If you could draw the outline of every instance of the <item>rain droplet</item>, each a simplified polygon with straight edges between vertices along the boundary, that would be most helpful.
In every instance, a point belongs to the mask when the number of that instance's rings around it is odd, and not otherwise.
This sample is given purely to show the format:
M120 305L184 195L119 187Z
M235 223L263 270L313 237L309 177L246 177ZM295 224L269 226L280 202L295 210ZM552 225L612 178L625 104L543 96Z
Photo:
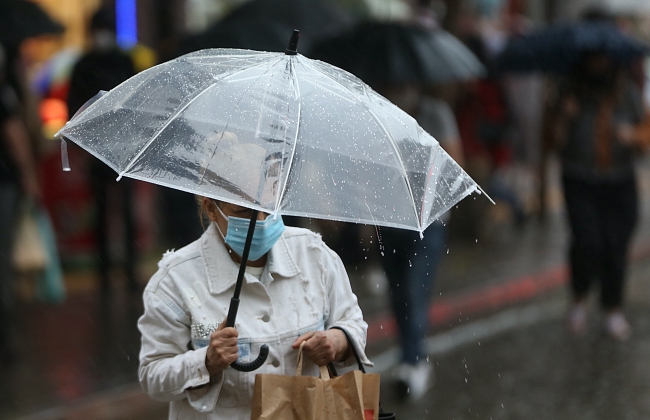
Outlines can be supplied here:
M466 378L465 377L465 382L468 383L468 379Z

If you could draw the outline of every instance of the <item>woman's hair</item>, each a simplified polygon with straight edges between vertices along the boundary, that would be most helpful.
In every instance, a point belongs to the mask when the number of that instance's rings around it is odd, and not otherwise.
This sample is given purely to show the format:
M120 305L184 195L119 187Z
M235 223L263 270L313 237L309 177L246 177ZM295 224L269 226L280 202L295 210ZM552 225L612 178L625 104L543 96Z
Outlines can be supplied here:
M198 215L200 219L200 222L205 232L206 228L206 220L208 223L208 227L211 222L208 212L207 207L208 200L205 200L206 197L198 195L195 195L195 199L197 203L198 209ZM216 205L220 202L213 200Z

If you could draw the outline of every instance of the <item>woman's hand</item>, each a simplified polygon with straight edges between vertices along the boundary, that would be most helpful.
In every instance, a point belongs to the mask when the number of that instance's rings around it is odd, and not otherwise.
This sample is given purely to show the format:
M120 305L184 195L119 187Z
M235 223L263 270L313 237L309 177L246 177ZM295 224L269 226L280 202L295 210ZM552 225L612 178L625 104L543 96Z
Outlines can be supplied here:
M226 324L225 319L211 335L206 356L206 367L211 376L216 374L228 368L234 362L238 359L238 342L237 344L238 331L231 327L225 327Z
M303 349L316 365L323 366L333 361L341 361L347 359L349 352L347 340L343 332L337 329L331 329L326 331L316 331L306 333L296 339L292 346L293 349L298 349L304 340L306 343Z

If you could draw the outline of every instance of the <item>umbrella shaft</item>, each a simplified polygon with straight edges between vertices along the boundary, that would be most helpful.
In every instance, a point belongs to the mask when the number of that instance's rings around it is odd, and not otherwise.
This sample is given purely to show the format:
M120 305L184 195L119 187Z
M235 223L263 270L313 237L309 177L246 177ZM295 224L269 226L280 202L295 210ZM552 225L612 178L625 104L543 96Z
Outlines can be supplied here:
M230 305L226 325L228 327L234 327L236 317L239 305L239 297L241 293L241 289L243 284L244 276L248 259L258 215L258 210L253 210L250 221L244 248L243 252L241 256L241 261L237 279L234 293Z

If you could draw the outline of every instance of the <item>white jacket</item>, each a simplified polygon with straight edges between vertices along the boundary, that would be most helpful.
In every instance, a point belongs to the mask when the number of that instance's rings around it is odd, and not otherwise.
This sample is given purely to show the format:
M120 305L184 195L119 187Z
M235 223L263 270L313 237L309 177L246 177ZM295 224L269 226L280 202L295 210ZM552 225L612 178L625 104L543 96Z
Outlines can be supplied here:
M297 337L306 332L340 326L346 329L354 339L358 350L365 349L367 327L340 258L326 246L318 235L308 230L288 227L269 253L262 280L267 280L268 288L247 272L240 297L241 301L235 327L239 333L239 360L245 362L255 360L263 343L269 344L270 352L266 363L257 371L245 373L230 368L210 378L204 362L210 335L226 317L236 281L239 266L232 261L213 224L199 240L175 252L165 254L159 264L159 269L147 285L143 296L145 311L138 324L142 337L139 374L140 382L145 392L157 400L171 401L169 419L250 419L251 403L255 375L261 373L295 375L298 352L290 347ZM302 374L318 375L318 368L310 361L306 361ZM362 361L371 364L361 351Z

